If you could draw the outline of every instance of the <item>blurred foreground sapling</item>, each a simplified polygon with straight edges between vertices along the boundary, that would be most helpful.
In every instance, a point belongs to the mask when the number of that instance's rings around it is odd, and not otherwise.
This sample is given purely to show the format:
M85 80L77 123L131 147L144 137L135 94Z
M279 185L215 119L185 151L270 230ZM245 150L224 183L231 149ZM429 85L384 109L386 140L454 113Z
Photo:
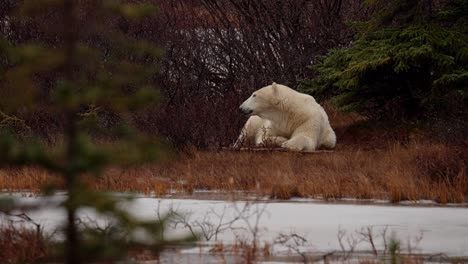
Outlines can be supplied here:
M143 248L158 252L169 242L163 237L165 220L139 220L118 206L119 200L113 196L91 190L80 180L83 174L99 175L108 166L128 166L158 159L164 154L163 145L157 140L138 131L132 126L131 112L157 101L159 95L153 84L153 77L156 71L154 62L162 51L146 41L134 38L125 32L124 24L140 23L145 16L155 15L157 10L153 5L113 0L92 1L70 0L59 0L55 1L37 0L2 3L0 44L2 51L0 55L0 121L2 132L0 136L0 163L4 166L41 166L64 178L67 197L63 205L67 215L64 229L65 243L57 245L55 259L62 259L67 263L81 263L96 260L116 260L128 258L128 249ZM33 135L26 137L15 135L18 127L28 130L22 121L16 120L13 113L19 109L26 111L34 110L45 99L48 103L47 107L64 116L65 122L61 135L64 144L47 145ZM94 208L99 214L111 219L112 232L100 232L95 228L77 226L78 210L83 207ZM118 117L118 121L112 129L99 129L100 108ZM30 30L17 38L12 38L9 30L19 24L30 24ZM98 141L100 133L106 133L111 139L104 143ZM51 91L43 88L45 82L55 83ZM143 240L135 233L145 231L147 239ZM16 207L9 202L6 206L10 210ZM29 38L32 34L41 38Z

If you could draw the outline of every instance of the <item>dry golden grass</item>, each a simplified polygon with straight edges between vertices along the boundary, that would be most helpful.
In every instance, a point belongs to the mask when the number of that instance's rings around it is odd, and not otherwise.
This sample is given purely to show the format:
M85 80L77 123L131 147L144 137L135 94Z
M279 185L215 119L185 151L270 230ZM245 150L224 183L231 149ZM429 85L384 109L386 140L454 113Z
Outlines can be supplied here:
M33 167L24 167L18 168L4 169L0 170L0 190L9 190L13 191L18 190L25 190L33 192L39 191L48 185L55 185L62 186L63 182L59 177L54 176L46 171L45 170Z
M252 192L278 199L288 199L293 196L306 197L320 197L324 199L355 198L365 199L369 198L386 199L393 201L428 199L444 203L460 203L465 201L468 194L468 178L466 170L468 163L468 154L462 145L437 143L422 132L405 126L386 128L381 124L370 126L366 119L356 114L343 114L326 105L325 106L338 138L338 145L334 152L327 152L307 154L301 153L270 151L212 151L186 150L173 159L142 167L127 169L111 168L100 177L85 176L83 180L96 190L124 192L139 192L150 194L163 195L175 190L180 193L190 193L196 189ZM61 179L37 168L28 168L14 169L0 169L0 190L19 191L27 190L35 192L48 185L63 186Z
M448 146L416 143L407 146L395 145L384 151L344 150L331 153L309 154L273 152L260 153L254 152L197 152L188 157L183 158L177 166L170 168L174 170L168 175L178 175L194 188L234 190L258 190L279 198L288 198L292 196L316 197L321 196L326 199L347 197L360 198L375 198L390 199L394 201L424 199L431 199L443 202L463 202L465 197L468 193L468 178L465 172L466 160L462 153L452 153Z
M174 190L184 193L190 193L195 189L222 190L230 191L239 190L252 192L280 199L287 199L293 196L306 197L322 197L326 199L349 198L366 198L389 199L393 201L429 199L444 203L462 203L468 194L468 179L466 168L468 159L466 153L443 144L414 142L406 144L392 144L383 149L338 148L333 152L311 153L313 154L267 151L190 151L179 155L176 159L148 166L129 169L110 169L101 177L97 178L90 176L85 177L85 181L95 189L121 192L132 191L162 195ZM59 186L63 183L59 179L35 168L6 169L0 172L0 188L4 190L38 190L42 186L53 183Z

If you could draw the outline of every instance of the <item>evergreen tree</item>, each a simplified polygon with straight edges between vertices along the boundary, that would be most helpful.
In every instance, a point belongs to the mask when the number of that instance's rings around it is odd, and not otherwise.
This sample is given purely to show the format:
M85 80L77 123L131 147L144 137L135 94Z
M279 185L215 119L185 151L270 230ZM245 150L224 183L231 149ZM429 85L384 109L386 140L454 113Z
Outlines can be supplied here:
M0 101L0 125L5 128L0 136L0 161L2 166L40 166L64 178L67 197L63 205L67 215L64 229L65 241L63 257L66 263L81 263L85 261L125 259L129 248L146 248L158 252L168 242L163 238L164 220L144 221L135 218L119 207L119 201L116 197L92 190L83 183L81 177L85 174L98 176L108 166L129 166L156 159L163 155L161 143L148 135L144 135L133 128L130 113L148 104L154 104L158 96L152 81L156 69L154 62L162 52L150 43L127 34L125 29L133 23L138 23L146 15L153 15L156 11L153 5L114 0L85 1L81 0L35 0L31 1L3 1L9 12L1 12L2 34L0 40L0 87L2 94ZM49 146L35 136L19 137L13 133L26 126L13 115L18 109L31 110L47 100L49 109L64 116L63 144ZM77 226L78 210L83 207L92 208L112 222L112 233L103 233L91 228L81 228ZM105 109L118 117L119 123L110 131L99 131L99 109ZM13 28L19 25L28 25L29 29L13 39ZM53 91L44 91L41 86L45 81L56 83ZM106 134L107 142L99 142L95 133ZM144 229L149 239L142 240L136 235Z
M436 6L429 0L401 0L379 1L367 1L379 7L380 11L365 23L354 23L360 33L356 41L346 48L332 50L319 64L314 66L319 75L316 79L303 81L300 89L316 96L328 98L342 110L359 112L372 118L397 120L406 119L425 119L429 113L448 112L447 107L456 105L457 112L466 105L468 74L468 41L467 28L468 1L464 0L445 1L441 6Z

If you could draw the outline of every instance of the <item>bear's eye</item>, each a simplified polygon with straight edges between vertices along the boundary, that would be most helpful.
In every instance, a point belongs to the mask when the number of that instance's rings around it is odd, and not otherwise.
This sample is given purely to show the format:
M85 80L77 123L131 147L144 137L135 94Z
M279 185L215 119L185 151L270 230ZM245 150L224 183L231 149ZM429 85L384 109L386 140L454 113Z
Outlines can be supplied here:
M256 97L256 94L253 94L252 97Z

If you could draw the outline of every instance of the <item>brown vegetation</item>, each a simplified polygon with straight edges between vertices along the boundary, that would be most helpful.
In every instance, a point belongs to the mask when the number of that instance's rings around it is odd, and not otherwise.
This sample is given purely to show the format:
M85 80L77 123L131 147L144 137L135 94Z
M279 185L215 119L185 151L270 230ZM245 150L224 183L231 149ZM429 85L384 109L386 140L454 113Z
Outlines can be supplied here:
M238 190L253 192L279 199L287 199L293 196L306 197L322 197L326 199L351 198L368 198L389 199L393 201L428 199L442 203L463 202L468 195L467 154L450 146L435 143L414 141L407 144L398 143L390 144L385 150L379 149L351 148L341 145L333 152L322 152L313 154L270 151L190 151L180 155L177 159L145 167L129 169L112 169L99 178L87 177L87 182L96 189L114 191L134 191L159 195L168 194L171 189L182 193L191 193L194 189L225 190L231 191ZM53 181L58 184L54 177L39 169L27 168L19 170L14 169L3 170L0 176L0 188L10 190L35 190Z
M153 78L154 85L159 88L164 99L158 105L133 114L134 120L140 129L148 133L161 135L177 147L189 145L205 148L228 145L242 126L243 120L237 112L238 106L251 92L274 81L294 87L302 80L313 76L315 72L308 67L331 48L347 45L353 38L354 30L346 25L347 20L363 20L373 12L370 7L357 0L330 0L326 1L290 0L281 1L259 0L229 0L225 1L205 0L182 0L178 1L144 0L138 2L153 2L159 7L158 15L139 22L109 16L105 18L102 30L109 33L119 30L161 47L165 52L161 58L151 63L158 66L159 74ZM23 121L28 129L29 134L38 135L50 142L54 142L63 134L64 124L63 114L50 108L60 71L52 69L36 74L34 93L41 101L41 105L31 110L26 107L7 109L0 104L0 110ZM60 46L59 39L50 30L50 25L58 25L61 18L57 10L49 10L47 16L39 16L26 20L22 18L11 19L11 14L21 1L0 0L0 30L12 45L31 43L46 43L52 46ZM123 53L131 61L135 60L134 55L125 50L115 50L116 46L101 38L89 36L83 32L79 32L80 40L101 51L104 57L98 58L98 65L106 61L106 56ZM94 21L96 16L95 1L78 0L79 21ZM119 118L103 105L97 112L102 128L109 129L118 124ZM14 86L9 89L0 89L0 96L11 98L15 91ZM12 62L2 56L0 60L0 66L7 68L13 67ZM90 110L83 106L83 111Z
M331 152L305 153L283 152L274 149L237 151L231 150L204 150L187 148L170 159L151 165L135 168L110 168L102 177L86 176L86 182L95 189L122 192L140 192L148 194L164 195L174 191L180 194L190 194L197 189L253 192L276 199L288 199L292 197L320 197L326 200L343 198L378 199L387 199L394 201L428 199L443 203L460 203L465 201L468 194L468 176L466 172L468 156L462 145L430 139L426 132L414 128L406 127L379 128L366 122L365 118L355 114L343 114L326 105L329 116L338 138L337 148ZM0 170L0 189L12 191L24 190L37 191L48 185L64 186L62 181L43 170L31 167L16 169L12 168Z
M144 167L129 169L112 168L102 177L87 176L87 182L96 189L164 194L172 189L187 192L197 189L213 189L255 191L281 200L294 196L320 196L326 199L346 197L367 198L384 198L394 200L432 199L442 202L462 202L468 194L466 170L468 156L463 151L467 143L465 133L452 137L448 130L465 131L460 129L451 129L453 125L444 123L431 127L439 140L430 140L419 130L405 124L398 127L394 124L373 126L359 115L342 115L330 107L326 107L338 138L338 146L334 153L309 154L274 152L235 152L218 150L234 141L246 119L236 112L238 105L253 91L274 81L293 86L303 79L312 77L315 73L307 67L332 48L348 45L355 32L344 23L349 20L365 20L373 11L359 0L307 1L232 0L224 1L200 0L168 1L150 0L160 7L159 15L138 23L109 17L106 29L111 32L117 28L158 45L165 50L165 55L155 62L160 68L160 74L154 77L154 84L161 88L164 99L159 106L133 114L134 120L142 131L159 135L177 147L195 146L199 150L182 151L175 160ZM49 107L58 73L53 71L37 75L37 86L44 105L33 109L18 108L2 117L0 121L10 120L18 135L37 135L57 145L63 132L63 114L52 111ZM44 33L43 25L55 24L57 14L52 11L49 16L37 17L30 21L12 20L0 24L1 31L7 33L8 41L15 45L39 41L55 45L58 39ZM63 185L59 179L38 168L11 169L0 170L0 189L37 191L46 185ZM119 118L108 109L99 108L97 112L103 130L110 130L118 124ZM93 1L78 1L80 5L80 20L93 18ZM0 16L5 18L16 7L16 1L0 1ZM84 40L109 52L111 44L83 35ZM2 66L9 67L8 60L1 60ZM217 151L204 151L215 147ZM448 142L455 138L460 142Z
M32 229L12 224L5 224L0 225L0 262L5 264L28 263L37 263L48 255L47 242L42 233Z
M143 130L162 135L177 147L191 145L201 148L228 146L237 135L245 120L238 114L238 106L254 91L273 82L273 81L294 87L301 81L314 75L314 71L308 67L314 63L331 48L347 45L353 38L354 30L346 25L345 21L366 19L372 11L369 6L355 0L337 0L319 1L293 0L281 1L259 0L255 1L241 0L216 1L212 0L183 0L176 3L165 1L156 1L162 12L156 21L149 23L157 32L155 41L167 51L160 63L160 74L158 82L165 99L158 108L136 118ZM147 37L147 32L138 29L137 34Z

